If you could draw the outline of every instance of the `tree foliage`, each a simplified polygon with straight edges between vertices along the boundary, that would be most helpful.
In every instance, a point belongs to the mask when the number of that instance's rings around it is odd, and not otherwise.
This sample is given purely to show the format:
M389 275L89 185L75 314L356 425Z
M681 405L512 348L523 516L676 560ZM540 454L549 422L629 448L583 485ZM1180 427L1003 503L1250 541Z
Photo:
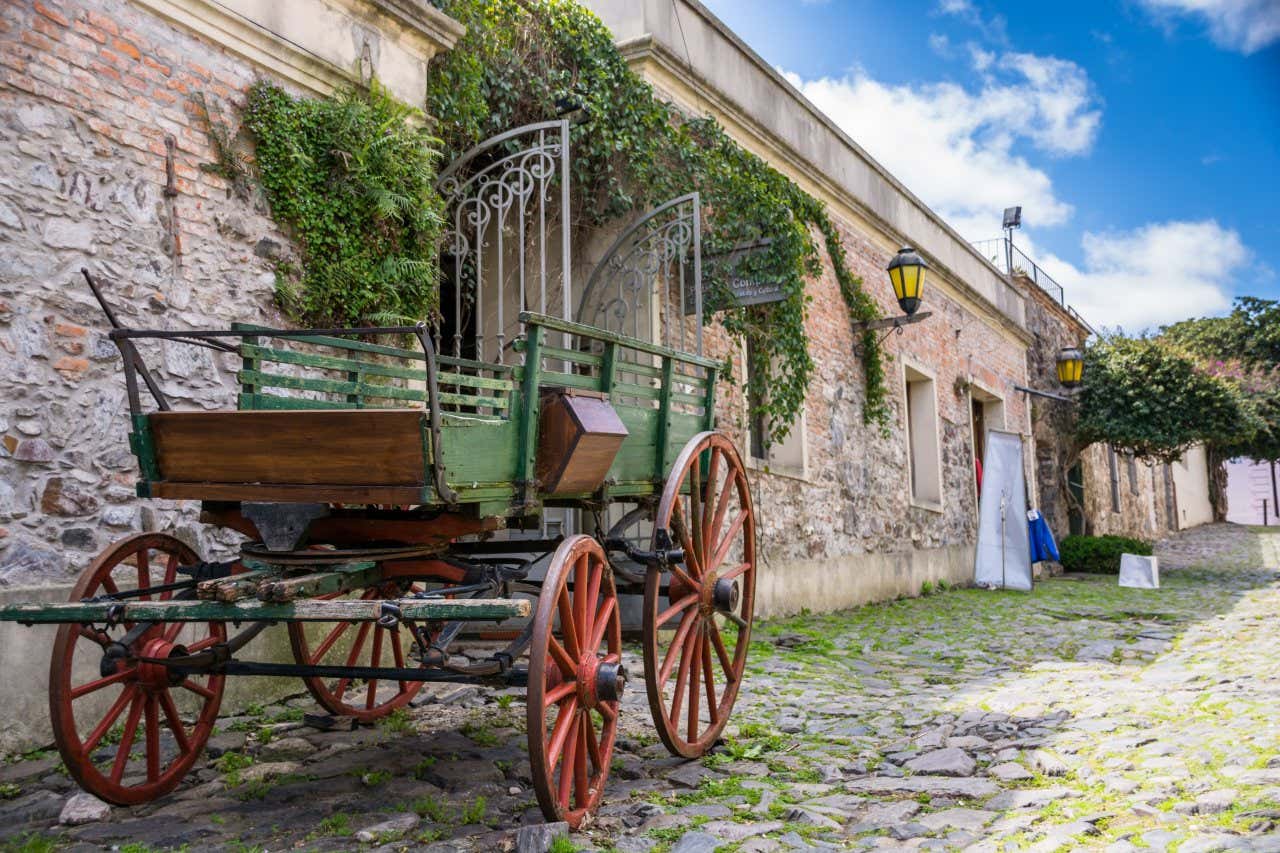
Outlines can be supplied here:
M1214 449L1224 458L1247 457L1262 461L1280 461L1280 302L1252 297L1241 297L1236 300L1233 311L1225 317L1197 318L1174 324L1162 330L1162 338L1183 348L1198 360L1204 371L1231 384L1241 396L1251 428L1234 440L1218 442Z
M254 165L275 219L293 232L302 252L302 270L278 269L278 294L281 304L296 321L317 325L362 325L384 321L414 321L432 316L439 302L437 245L440 232L440 200L434 189L437 155L434 141L422 126L421 113L398 102L374 81L368 92L346 91L331 99L296 98L265 80L250 87L243 122L255 141Z
M1189 353L1168 341L1153 337L1131 338L1116 335L1103 337L1087 349L1076 434L1082 446L1101 441L1121 451L1166 462L1175 461L1187 447L1199 443L1226 445L1250 440L1258 428L1257 415L1233 381L1203 369Z
M1246 365L1280 367L1280 301L1268 300L1252 297L1241 297L1236 300L1232 313L1223 317L1198 318L1176 323L1161 330L1162 337L1180 345L1201 358L1212 361L1239 362Z
M771 240L765 252L749 257L741 271L780 282L785 296L781 302L722 311L718 316L726 331L751 339L750 397L769 420L774 439L782 438L801 410L814 368L805 332L806 281L822 270L816 231L835 271L848 311L854 320L876 319L880 311L848 267L839 233L821 203L731 139L713 118L687 115L657 98L651 86L630 70L600 19L571 0L444 0L444 10L467 27L466 35L432 66L428 103L446 154L453 157L492 134L523 124L555 117L570 104L581 105L587 119L572 130L572 201L576 227L595 227L697 189L702 195L705 214L703 246L708 256L765 236ZM864 421L887 424L888 411L882 352L870 331L863 337L866 393ZM724 297L723 271L711 266L705 282L711 304Z

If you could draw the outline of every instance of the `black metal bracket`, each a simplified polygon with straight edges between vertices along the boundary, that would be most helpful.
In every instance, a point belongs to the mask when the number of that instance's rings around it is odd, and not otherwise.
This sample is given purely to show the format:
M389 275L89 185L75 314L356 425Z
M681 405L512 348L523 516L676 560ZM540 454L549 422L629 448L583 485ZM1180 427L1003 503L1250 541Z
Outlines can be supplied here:
M661 528L655 531L655 543L658 547L651 552L635 548L623 538L617 537L607 539L604 544L607 549L613 551L620 551L626 554L629 559L652 568L665 569L669 564L683 562L685 555L683 549L673 547L669 532Z
M855 333L854 352L860 358L865 356L865 350L857 333L885 329L885 333L878 338L877 345L883 343L891 333L902 334L905 326L920 322L932 316L932 312L925 311L909 315L903 315L869 321L862 321L853 323L852 328Z
M1045 398L1074 405L1078 402L1076 399L1044 391L1033 389L1020 385L1014 384L1014 389L1026 394Z

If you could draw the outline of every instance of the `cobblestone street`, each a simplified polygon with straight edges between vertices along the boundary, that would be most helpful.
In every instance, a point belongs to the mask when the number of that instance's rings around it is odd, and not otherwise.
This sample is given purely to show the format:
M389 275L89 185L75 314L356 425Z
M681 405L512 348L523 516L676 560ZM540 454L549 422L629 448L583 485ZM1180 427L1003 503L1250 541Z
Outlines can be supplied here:
M1113 577L1070 577L1044 581L1030 595L972 590L929 590L926 596L847 612L758 623L749 672L725 743L703 762L672 760L654 736L642 685L633 681L606 803L592 825L571 839L578 850L675 851L902 848L996 850L1280 850L1280 534L1216 524L1190 531L1161 546L1162 590L1119 590ZM353 732L321 732L300 722L312 703L304 696L221 722L207 761L174 796L145 807L107 809L76 794L55 753L37 753L0 767L0 845L9 850L118 848L132 853L163 848L263 850L367 848L457 850L544 849L548 839L533 799L525 750L523 691L440 685L407 713Z

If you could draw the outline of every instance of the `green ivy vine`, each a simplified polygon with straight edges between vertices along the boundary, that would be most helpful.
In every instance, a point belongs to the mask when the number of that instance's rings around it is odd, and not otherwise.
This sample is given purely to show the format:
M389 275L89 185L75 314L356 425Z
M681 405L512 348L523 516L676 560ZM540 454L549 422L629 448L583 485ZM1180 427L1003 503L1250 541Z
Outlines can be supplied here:
M715 315L727 331L751 340L748 396L769 422L774 441L783 438L802 409L814 366L804 328L809 302L804 285L823 268L813 231L820 233L852 321L878 319L878 306L862 289L861 280L850 271L841 238L824 205L732 139L712 117L691 117L655 97L651 86L630 70L601 20L572 0L441 0L444 11L468 27L466 35L431 67L428 102L446 156L455 156L486 137L518 125L553 118L570 106L580 106L586 115L572 130L572 200L576 228L596 227L695 189L701 193L705 210L703 248L709 256L767 236L768 248L747 258L738 271L779 282L786 297L777 303L728 309ZM889 414L882 353L872 332L862 334L866 391L864 421L885 426ZM712 267L705 283L711 304L725 297L724 271Z
M301 250L301 270L283 266L277 273L277 296L283 308L297 322L320 326L413 321L434 316L438 302L438 244L441 228L441 200L435 191L437 143L424 127L422 113L397 101L374 80L368 91L343 91L332 99L296 98L265 80L250 87L244 112L244 128L253 136L256 173L275 219L291 231Z

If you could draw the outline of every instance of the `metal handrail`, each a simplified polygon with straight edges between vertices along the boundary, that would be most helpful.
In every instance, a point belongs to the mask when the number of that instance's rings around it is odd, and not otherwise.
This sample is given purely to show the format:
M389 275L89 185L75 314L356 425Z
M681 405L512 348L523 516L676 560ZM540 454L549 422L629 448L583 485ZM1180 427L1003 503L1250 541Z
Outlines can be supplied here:
M1064 288L1007 238L1000 237L986 240L973 241L972 245L994 266L1008 276L1019 274L1023 275L1067 310L1069 314L1087 328L1092 335L1097 334L1091 325L1071 306L1066 303Z

